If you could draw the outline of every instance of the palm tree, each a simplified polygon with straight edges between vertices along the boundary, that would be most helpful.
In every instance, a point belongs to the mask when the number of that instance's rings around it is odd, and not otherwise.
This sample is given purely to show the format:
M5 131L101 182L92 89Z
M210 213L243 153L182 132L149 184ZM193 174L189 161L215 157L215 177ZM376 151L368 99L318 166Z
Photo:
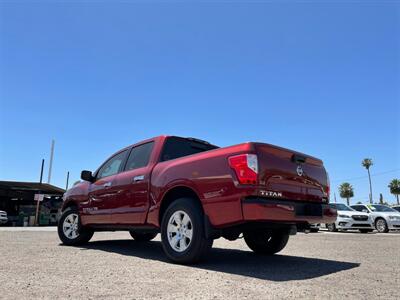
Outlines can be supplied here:
M368 172L369 182L370 189L370 193L369 197L371 205L373 203L372 190L372 186L370 172L370 168L373 164L373 163L372 159L368 158L365 158L362 162L362 166L366 168Z
M394 195L395 195L397 200L397 204L400 205L399 201L400 187L400 180L398 179L394 179L389 183L388 187L390 188L390 192Z
M343 182L339 187L339 191L341 199L342 198L346 198L347 200L347 205L350 205L350 198L354 197L354 190L351 184L346 182Z

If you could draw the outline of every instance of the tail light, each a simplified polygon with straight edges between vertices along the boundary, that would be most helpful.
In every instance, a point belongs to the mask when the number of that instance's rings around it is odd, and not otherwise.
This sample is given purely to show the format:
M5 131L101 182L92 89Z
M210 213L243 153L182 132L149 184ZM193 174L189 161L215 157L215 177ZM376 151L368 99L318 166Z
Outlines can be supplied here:
M228 158L229 164L231 168L235 171L237 177L240 184L257 184L258 168L258 164L257 155L253 154L242 154L240 155L232 156Z

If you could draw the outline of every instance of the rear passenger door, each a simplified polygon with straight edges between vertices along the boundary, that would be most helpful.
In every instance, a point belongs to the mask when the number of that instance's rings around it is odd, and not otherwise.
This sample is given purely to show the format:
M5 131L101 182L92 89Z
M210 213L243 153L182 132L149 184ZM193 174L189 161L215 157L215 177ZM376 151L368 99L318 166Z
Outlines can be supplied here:
M149 191L151 170L154 164L150 163L151 156L154 146L154 141L132 147L124 169L121 173L116 176L114 186L117 190L114 206L112 217L112 224L124 224L129 225L144 224L149 206Z

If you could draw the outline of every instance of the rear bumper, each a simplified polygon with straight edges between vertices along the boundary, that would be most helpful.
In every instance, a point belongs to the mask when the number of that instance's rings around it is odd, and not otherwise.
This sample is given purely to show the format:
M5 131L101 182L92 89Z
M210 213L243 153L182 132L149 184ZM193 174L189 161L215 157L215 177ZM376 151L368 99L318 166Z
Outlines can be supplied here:
M256 197L242 199L242 209L244 221L265 221L272 222L297 223L334 223L337 217L337 213L335 209L330 208L328 204L298 201Z

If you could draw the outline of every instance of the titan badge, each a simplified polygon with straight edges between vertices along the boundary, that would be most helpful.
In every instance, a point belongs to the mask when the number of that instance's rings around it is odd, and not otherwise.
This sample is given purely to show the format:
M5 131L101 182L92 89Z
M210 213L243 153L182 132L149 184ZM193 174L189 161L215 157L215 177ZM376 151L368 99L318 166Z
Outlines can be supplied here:
M260 195L263 196L279 198L282 198L283 196L281 192L268 191L264 190L260 190Z

